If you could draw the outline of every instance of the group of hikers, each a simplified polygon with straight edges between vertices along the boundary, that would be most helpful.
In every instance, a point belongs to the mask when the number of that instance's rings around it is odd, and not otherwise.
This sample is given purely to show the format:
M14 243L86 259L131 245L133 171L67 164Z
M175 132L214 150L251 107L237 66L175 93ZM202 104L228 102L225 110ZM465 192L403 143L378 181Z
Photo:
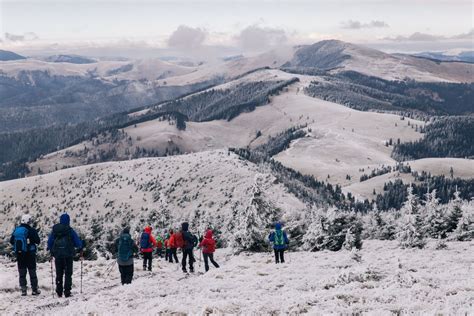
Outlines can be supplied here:
M177 252L179 248L182 252L181 267L183 272L187 273L187 263L189 267L189 271L193 273L196 260L193 251L195 247L199 248L203 256L205 271L209 271L209 261L218 269L219 265L214 259L214 253L216 249L216 241L213 236L213 231L208 229L201 240L189 231L189 226L188 222L183 222L179 231L170 230L164 238L153 236L151 226L146 226L136 242L130 234L130 228L126 227L115 241L115 249L122 285L131 283L134 275L134 257L140 252L143 258L143 270L152 271L153 263L153 254L155 249L158 256L161 257L165 248L165 261L179 263ZM71 297L73 266L73 259L78 251L82 263L85 244L70 225L70 217L66 212L60 216L59 223L53 226L47 242L47 249L51 255L51 271L54 259L56 273L56 282L55 291L58 297ZM27 295L27 272L29 275L32 295L39 295L38 280L36 272L36 255L37 247L41 241L37 230L31 226L32 219L29 214L24 214L21 218L21 223L12 234L10 240L17 258L17 263L19 275L19 283L22 297ZM284 251L288 246L289 240L280 223L275 223L275 229L268 237L269 241L273 243L275 258L275 263L284 263Z

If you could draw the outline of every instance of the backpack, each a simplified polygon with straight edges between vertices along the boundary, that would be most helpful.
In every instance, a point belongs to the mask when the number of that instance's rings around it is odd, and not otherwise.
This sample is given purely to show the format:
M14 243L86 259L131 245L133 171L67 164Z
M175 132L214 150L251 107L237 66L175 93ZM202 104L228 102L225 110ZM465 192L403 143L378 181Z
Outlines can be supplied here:
M178 248L184 248L185 245L183 237L183 233L182 232L178 232L174 234L175 238L175 247Z
M132 244L133 242L130 235L128 234L122 234L119 239L118 248L118 258L122 261L127 261L131 257L133 253Z
M14 250L16 254L25 253L28 251L27 241L28 235L28 229L25 227L20 226L15 229L13 233L14 241Z
M283 246L284 244L284 236L283 231L279 230L277 230L275 231L274 244L277 246Z
M140 248L142 249L146 249L151 248L150 237L150 235L151 234L143 232L145 233L142 233L140 241Z
M74 247L72 239L71 230L70 226L57 226L55 230L53 227L54 241L52 249L52 253L55 258L65 258L74 256Z

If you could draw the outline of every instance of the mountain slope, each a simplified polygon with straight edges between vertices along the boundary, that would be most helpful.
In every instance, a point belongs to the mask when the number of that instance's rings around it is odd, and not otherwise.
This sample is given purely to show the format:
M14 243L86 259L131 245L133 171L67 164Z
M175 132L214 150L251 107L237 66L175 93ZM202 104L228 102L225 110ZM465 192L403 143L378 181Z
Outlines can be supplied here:
M407 78L419 81L436 82L440 81L461 82L474 82L474 65L467 63L446 63L429 60L406 55L395 55L389 54L373 49L336 40L326 40L311 45L299 47L295 52L293 57L284 67L309 68L314 68L331 71L333 73L351 70L364 74L389 80L403 80Z
M10 51L0 50L0 61L10 61L26 59L26 57L20 55Z
M9 232L20 215L27 210L36 218L40 227L49 226L61 212L66 211L71 215L72 224L87 235L91 233L92 226L98 221L109 231L119 230L124 222L140 231L144 222L164 228L160 222L167 213L170 218L164 222L177 224L184 219L191 219L196 210L211 217L216 227L223 228L231 218L232 212L247 207L253 195L252 187L257 183L268 200L277 208L281 209L284 219L306 208L296 197L286 192L284 185L275 183L273 176L263 173L261 169L225 151L211 151L194 154L163 158L151 158L128 161L105 163L68 169L36 177L0 182L0 232ZM106 235L101 239L105 241Z

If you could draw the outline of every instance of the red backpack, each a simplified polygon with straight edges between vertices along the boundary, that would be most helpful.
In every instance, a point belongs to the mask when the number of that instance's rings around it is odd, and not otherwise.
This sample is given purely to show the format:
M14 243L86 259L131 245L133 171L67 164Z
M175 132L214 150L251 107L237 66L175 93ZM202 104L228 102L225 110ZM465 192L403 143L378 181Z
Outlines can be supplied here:
M174 239L176 248L183 248L184 246L184 241L182 232L177 232L174 234L175 240Z

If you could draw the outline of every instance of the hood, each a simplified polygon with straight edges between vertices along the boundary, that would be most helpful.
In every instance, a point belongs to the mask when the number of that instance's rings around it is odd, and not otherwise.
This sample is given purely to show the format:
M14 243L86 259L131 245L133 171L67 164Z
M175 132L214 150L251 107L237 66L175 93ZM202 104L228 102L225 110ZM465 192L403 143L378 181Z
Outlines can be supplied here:
M60 224L69 225L70 223L70 216L66 213L65 213L60 216Z
M172 235L174 233L172 229L170 229L168 235Z
M127 227L123 229L122 233L125 234L130 234L130 228Z
M209 238L208 239L212 238L213 234L213 231L211 230L207 230L207 232L205 234L205 238Z
M282 226L281 223L276 223L275 226L276 231L277 230L281 230Z
M183 222L182 225L182 230L184 231L188 231L189 227L189 224L187 222Z
M152 232L152 228L150 226L146 226L144 229L144 232L150 234Z

